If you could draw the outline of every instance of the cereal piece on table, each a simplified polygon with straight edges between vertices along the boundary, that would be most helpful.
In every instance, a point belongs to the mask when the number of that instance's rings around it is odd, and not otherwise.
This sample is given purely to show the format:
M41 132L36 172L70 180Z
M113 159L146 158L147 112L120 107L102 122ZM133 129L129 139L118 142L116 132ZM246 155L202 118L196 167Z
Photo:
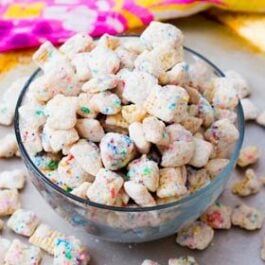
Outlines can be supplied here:
M108 92L103 92L96 94L92 97L91 102L92 106L96 111L106 115L113 115L118 113L121 109L121 102L118 96L117 95L107 91Z
M183 228L179 231L177 237L176 241L179 245L187 247L191 249L195 249L202 250L208 247L212 240L214 235L214 231L211 227L204 223L199 221L196 221L190 225Z
M123 88L122 97L128 101L138 105L142 107L141 105L143 104L148 96L152 90L157 84L157 79L153 76L147 73L135 70L131 72L127 70L123 70L125 71L120 71L119 76L120 81L121 85L119 85Z
M162 154L162 160L161 165L164 167L178 167L187 164L191 159L193 155L195 149L195 145L194 140L192 134L188 131L182 126L178 124L173 124L166 127L166 131L169 135L171 142L168 146L159 146L159 148Z
M98 39L97 44L97 46L102 46L110 49L113 50L117 49L120 44L121 40L119 37L113 36L106 33L105 33Z
M86 141L87 140L80 140L80 141L73 145L70 150L70 154L72 154L75 158L80 166L88 173L94 176L95 176L102 167L102 164L99 149L94 143Z
M7 226L16 233L27 237L30 237L33 233L37 227L40 221L39 219L34 212L22 209L18 209L18 210L14 212L7 222Z
M97 174L95 180L92 184L87 191L87 196L91 201L107 205L114 205L117 195L122 187L123 185L123 178L114 172L111 171L106 169L100 169Z
M29 245L27 245L16 239L14 240L13 240L7 252L6 253L4 260L4 264L7 265L38 265L40 264L42 259L42 255L41 250L37 247Z
M240 180L234 183L232 190L233 193L243 197L258 193L261 189L262 184L255 174L254 170L250 169L247 169L245 173L245 176Z
M199 189L209 184L211 180L209 175L206 169L195 169L191 167L187 167L187 183L188 189L190 192L194 192Z
M170 45L166 44L162 44L149 51L145 51L139 55L136 59L134 63L135 67L135 69L144 72L146 72L158 78L161 76L164 76L166 71L170 69L175 65L183 61L183 48L181 47L174 49L171 48Z
M76 128L78 132L80 137L95 142L100 142L104 135L104 131L99 121L95 119L90 119L86 118L84 119L78 119L76 124Z
M138 151L143 154L147 154L149 151L151 147L151 143L146 140L143 129L143 125L139 122L134 122L130 124L129 129L129 135L131 139L134 143Z
M70 193L79 197L85 199L88 197L86 196L88 188L92 185L90 182L83 182L82 184L73 189Z
M18 209L21 207L21 204L18 191L15 189L12 189L8 190L0 190L0 216L8 216L12 214Z
M155 117L154 116L150 116L150 117L145 118L142 123L142 127L144 134L145 139L149 142L160 145L168 145L170 141L169 136L166 132L166 127L164 123Z
M233 86L237 93L240 99L247 97L251 92L250 88L246 80L237 72L233 70L229 70L225 72L226 79L227 77L231 83L232 81Z
M231 219L232 209L229 207L224 205L224 204L217 202L216 202L208 208L203 214L200 218L201 220L202 221L210 226L214 229L230 229L231 227Z
M163 87L157 86L154 87L146 99L144 106L147 112L151 114L166 122L180 122L186 117L187 113L187 104L189 100L189 97L186 91L181 87L172 85L168 85Z
M189 65L185 62L180 62L182 63L178 63L174 66L169 71L165 72L165 74L161 76L159 76L159 80L160 84L165 85L169 84L174 85L180 85L180 86L187 83L189 79L188 72Z
M195 137L194 139L195 147L194 153L190 161L189 162L190 165L200 168L206 165L208 161L213 150L213 145L209 142Z
M135 153L135 147L133 142L127 135L123 135L118 133L107 133L102 139L100 143L100 148L101 156L104 166L108 169L112 170L116 170L123 167L127 165L128 163L133 157Z
M118 85L118 79L116 75L111 74L107 74L105 75L101 75L91 79L85 83L84 83L82 87L82 91L90 93L95 93L102 92L113 89L114 88Z
M68 146L78 141L79 137L77 132L74 128L66 130L55 130L51 128L46 124L43 129L42 136L42 143L44 150L48 152L52 151L56 153L63 149L64 146Z
M146 260L145 259L141 265L159 265L157 262L147 259Z
M60 265L64 264L73 265L87 265L90 260L90 255L87 249L82 244L78 239L72 236L69 236L65 237L58 237L55 242L54 249L54 258L53 265Z
M262 241L260 253L261 257L262 260L265 261L265 239L262 240Z
M118 113L114 115L108 115L106 118L105 122L107 126L117 127L118 128L127 129L129 126L128 122L124 119L121 113Z
M140 106L138 105L132 104L130 105L122 106L121 112L124 119L130 124L134 122L141 122L146 116L146 111Z
M4 259L7 252L11 244L11 242L7 239L1 237L0 240L0 264L4 264Z
M206 139L207 140L211 142L212 144L216 144L218 146L226 145L226 146L234 144L239 137L239 133L237 128L227 119L223 119L221 120L215 121L206 131L204 135Z
M42 249L52 255L54 254L54 246L57 239L57 238L65 236L62 233L52 229L47 225L45 224L40 224L37 228L33 234L29 239L29 243L33 244L33 245Z
M15 156L17 151L18 151L18 146L16 138L14 134L12 133L8 133L8 134L4 136L4 137L0 139L0 158L9 158Z
M195 258L191 256L187 256L187 257L174 258L170 258L168 262L168 265L199 265L195 259Z
M140 41L145 45L147 49L152 49L164 43L170 44L172 48L180 47L183 43L183 39L184 39L182 32L176 27L170 24L158 22L156 21L152 21L149 25L143 32L140 37Z
M193 134L197 132L200 128L203 122L204 121L200 118L195 117L191 116L188 116L183 119L185 120L182 120L181 124L182 126Z
M94 77L98 75L110 74L114 74L118 71L120 66L120 62L119 58L115 52L108 48L103 46L98 46L90 52L88 62L93 78Z
M149 191L154 192L157 190L159 183L159 169L157 163L147 158L144 154L141 158L133 160L128 166L128 170L127 177L132 181L143 184Z
M126 206L128 203L130 199L128 195L125 191L123 187L119 190L119 191L116 197L116 199L114 205L115 206Z
M79 164L76 158L71 154L70 154L65 157L64 156L60 162L59 161L58 168L59 178L57 182L57 186L58 185L66 190L71 190L81 185L83 182L88 181L93 181L94 178L83 169Z
M75 70L75 75L80 82L85 82L89 80L92 76L92 75L89 63L90 53L84 52L86 53L79 53L73 56L71 62Z
M260 125L265 127L265 111L264 111L258 115L256 119L256 122Z
M259 229L262 227L264 220L264 214L262 213L258 210L254 208L248 206L244 204L240 204L242 205L237 205L233 210L231 219L233 225L238 226L244 229L249 230L254 230Z
M237 113L234 111L226 109L214 108L215 116L216 120L226 119L230 120L231 123L235 123L237 119Z
M216 78L213 80L214 94L212 101L214 107L217 107L223 109L229 109L233 110L238 104L239 101L238 96L236 90L235 90L232 82L227 78L223 77L218 77L220 78Z
M20 169L16 169L14 170L6 171L2 171L0 174L0 189L21 189L24 187L26 174L25 170Z
M47 103L47 107L46 110L48 115L47 122L46 124L51 128L58 130L66 130L71 129L75 126L76 120L77 102L77 98L75 97L66 97L62 95L57 95Z
M138 54L132 51L130 51L121 46L120 45L115 51L118 56L120 60L120 64L121 68L125 68L131 70L133 70L134 66L135 59L137 58Z
M94 47L95 46L92 38L86 33L80 32L71 37L65 42L61 45L62 46L58 49L67 56L71 58L76 54L84 52L88 52L92 50Z
M96 117L98 113L93 107L91 103L91 99L93 95L94 94L84 93L80 93L77 99L77 114L81 116L81 117L88 118L94 118Z
M1 125L10 126L12 124L14 116L14 114L10 109L9 105L7 103L3 102L1 103L0 104L0 123Z
M257 162L261 155L261 153L259 149L255 146L253 145L249 145L251 146L247 146L242 149L241 149L239 157L237 161L237 165L241 167L245 167L255 163Z
M25 146L26 149L29 154L34 155L42 151L43 149L41 136L38 130L34 129L33 129L30 127L23 127L23 126L19 129L21 129L21 137L22 141Z
M124 183L124 188L126 192L129 196L131 198L135 201L135 203L141 206L155 206L156 204L155 200L154 199L147 189L144 185L140 183L136 183L133 181L128 181Z
M159 185L157 191L157 195L159 198L172 197L180 197L187 194L187 189L185 185L186 179L186 171L185 167L179 167L175 168L163 168L159 170L160 174Z
M244 119L247 121L248 120L255 120L257 118L258 114L258 109L250 99L246 98L242 99L241 98L241 103L243 110L244 115Z
M229 162L229 160L228 159L224 159L220 158L222 159L213 159L209 160L206 166L205 167L207 171L210 175L211 179L213 179L217 176L222 172Z

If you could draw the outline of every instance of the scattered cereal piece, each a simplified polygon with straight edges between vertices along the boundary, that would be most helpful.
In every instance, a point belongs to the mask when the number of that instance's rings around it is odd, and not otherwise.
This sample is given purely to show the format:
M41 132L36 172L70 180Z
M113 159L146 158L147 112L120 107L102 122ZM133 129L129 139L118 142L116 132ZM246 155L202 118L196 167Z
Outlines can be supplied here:
M121 168L127 165L129 161L133 158L135 151L134 143L132 141L128 136L116 133L107 133L102 139L100 143L100 147L101 157L104 165L107 169L114 170Z
M67 236L69 237L58 237L55 242L54 249L54 260L53 265L60 265L64 264L73 265L87 265L90 260L90 256L88 250L81 244L80 240L79 240L72 236Z
M83 182L82 184L73 189L70 193L79 197L85 199L87 198L87 194L86 196L88 188L92 185L90 182Z
M13 214L16 210L20 208L21 205L19 195L17 190L16 189L12 189L10 190L0 190L0 216L7 216Z
M136 159L131 162L128 166L128 170L127 177L132 181L143 184L149 191L154 192L157 190L159 183L159 169L157 163L147 158L144 154L140 159Z
M151 260L144 260L142 264L140 265L160 265L156 262Z
M229 207L224 205L224 204L217 202L214 203L214 204L210 206L204 214L200 217L201 221L202 221L210 226L214 229L230 229L231 227L231 219L232 209Z
M15 156L17 151L18 151L18 147L15 135L13 133L9 133L1 139L0 140L0 158L9 158Z
M52 255L54 254L54 246L56 241L58 237L63 237L63 234L55 230L51 229L48 225L42 224L40 224L35 231L31 237L29 238L29 242L35 246L39 247L45 251Z
M102 164L100 156L99 148L94 143L86 141L87 140L81 140L75 144L71 147L70 152L75 158L80 166L88 173L94 176L95 176L102 167Z
M155 200L154 199L147 189L144 185L140 183L136 183L133 181L128 181L124 183L124 188L126 192L129 196L131 198L139 205L142 206L155 206L156 204Z
M241 149L239 157L237 163L238 166L243 167L244 167L248 166L257 162L261 155L261 153L259 149L255 146L253 145L249 145L251 146L247 146L242 149Z
M187 189L185 185L186 179L186 172L185 167L180 167L176 168L166 168L160 169L160 173L159 186L157 190L157 195L159 198L172 197L180 197L187 194Z
M211 143L204 140L198 138L194 138L195 148L194 154L189 162L190 165L200 168L206 165L208 161L213 150L213 147Z
M109 170L105 169L100 169L97 174L95 180L92 184L87 191L87 196L91 201L107 205L114 205L115 203L116 198L119 191L123 185L123 178L121 177L117 174Z
M140 106L139 105L131 104L132 105L128 105L122 106L121 112L124 119L130 124L134 122L140 122L145 118L146 114L145 110Z
M149 94L145 102L144 107L148 113L157 117L166 122L180 122L184 119L187 114L187 104L189 100L189 97L186 91L181 87L172 85L168 85L163 87L155 86Z
M239 73L233 70L228 70L230 71L226 71L225 74L226 78L228 78L230 82L232 82L234 88L237 92L238 95L240 99L247 97L250 93L251 91L247 82Z
M11 244L11 242L7 239L1 237L0 240L0 264L4 264L4 259L7 252Z
M16 169L14 170L6 171L2 171L0 174L0 189L21 189L24 187L25 181L25 177L26 175L25 170L20 169Z
M258 114L258 110L257 108L250 99L246 98L242 99L241 98L241 103L243 110L244 114L244 118L246 121L249 120L255 120L257 118Z
M41 263L42 255L41 250L37 247L29 245L27 245L16 239L11 243L11 244L6 254L4 261L6 265L38 265Z
M173 258L169 259L168 264L169 265L199 265L195 259L194 257L188 256L187 257Z
M134 143L138 151L143 154L147 154L150 150L151 146L151 143L146 140L143 129L143 125L139 122L134 122L130 124L129 129L129 135L131 139Z
M249 230L254 230L259 229L262 227L264 219L264 214L262 213L258 210L254 208L252 208L244 204L240 204L242 205L237 205L233 210L231 219L233 225L238 226L244 229Z
M211 178L212 179L213 179L220 174L229 162L229 160L227 159L210 159L205 167L209 174L210 174Z
M265 261L265 239L263 239L262 242L260 254L261 255L261 259Z
M245 173L245 175L243 179L238 181L233 185L232 190L233 193L243 197L258 193L261 189L261 185L262 185L260 181L257 177L253 169L247 169Z
M256 122L262 126L265 126L265 111L264 111L258 115L256 121Z
M214 235L214 231L211 227L204 223L199 221L195 222L189 226L185 227L178 232L177 238L176 240L179 245L189 247L187 248L193 249L197 249L202 250L208 247L208 246L212 240Z
M30 237L33 233L37 227L40 221L36 214L31 211L20 209L16 211L15 211L9 219L7 223L7 226L16 233L27 237Z
M81 137L94 142L100 142L104 135L104 131L101 125L98 120L94 119L89 119L85 118L87 119L78 119L76 124L76 128L80 136Z
M10 126L12 124L14 116L14 114L10 108L8 104L8 103L3 102L1 103L0 104L0 123L1 125Z
M195 169L191 167L187 167L187 182L188 190L191 192L193 192L205 186L210 183L211 180L209 174L206 169Z

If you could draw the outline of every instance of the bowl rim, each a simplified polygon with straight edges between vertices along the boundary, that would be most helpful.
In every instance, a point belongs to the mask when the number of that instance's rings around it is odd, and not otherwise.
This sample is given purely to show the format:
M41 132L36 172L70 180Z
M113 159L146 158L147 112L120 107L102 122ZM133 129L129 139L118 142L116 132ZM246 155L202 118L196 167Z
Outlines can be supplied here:
M243 141L245 128L245 124L243 110L240 101L236 108L237 110L237 118L239 133L239 137L236 143L234 151L230 158L229 162L220 174L208 184L196 191L178 200L169 203L152 206L144 207L140 206L136 208L129 207L111 206L106 205L94 202L88 199L84 199L77 196L66 191L54 183L45 176L32 161L22 141L20 132L19 121L19 108L23 100L27 90L30 84L39 73L42 70L39 68L33 72L33 73L26 82L23 87L20 93L19 97L17 101L14 120L14 129L20 152L23 159L26 164L30 166L31 169L34 173L34 177L38 176L39 179L44 182L57 192L69 199L73 200L75 203L82 204L82 206L90 206L101 209L122 212L144 212L155 211L169 208L182 205L191 201L207 193L207 191L216 185L228 174L230 174L237 160ZM190 48L184 46L184 50L185 50L198 57L212 67L217 74L221 77L225 76L223 72L213 63L208 59L206 57ZM122 35L119 37L136 37L139 35Z

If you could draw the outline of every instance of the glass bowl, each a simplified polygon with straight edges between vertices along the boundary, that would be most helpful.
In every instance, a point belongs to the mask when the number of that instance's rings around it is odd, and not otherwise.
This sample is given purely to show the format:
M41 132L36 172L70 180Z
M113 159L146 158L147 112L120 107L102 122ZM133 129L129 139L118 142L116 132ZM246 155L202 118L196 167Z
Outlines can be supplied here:
M17 139L21 156L28 170L30 178L34 185L49 204L62 216L74 226L89 234L93 235L104 240L119 242L133 243L149 241L165 237L174 234L181 228L197 219L218 197L222 193L237 160L242 143L244 134L244 120L242 108L240 104L237 107L237 120L236 125L240 133L240 137L236 143L231 156L230 161L225 168L210 184L179 200L171 203L149 207L139 207L135 208L131 207L118 207L108 206L92 202L87 199L80 198L67 192L49 180L33 163L22 142L20 131L20 123L18 109L23 103L28 88L33 79L42 72L38 69L32 75L26 83L17 102L15 118L15 132ZM207 64L215 76L225 76L216 66L203 56L189 48L185 47L185 59L188 63L192 63L195 59L200 60Z

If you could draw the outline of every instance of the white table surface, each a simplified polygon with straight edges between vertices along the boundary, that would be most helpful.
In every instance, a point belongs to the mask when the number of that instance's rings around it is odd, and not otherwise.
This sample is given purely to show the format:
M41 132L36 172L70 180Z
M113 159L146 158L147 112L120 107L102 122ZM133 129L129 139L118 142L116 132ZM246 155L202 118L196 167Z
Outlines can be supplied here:
M193 251L177 246L175 242L175 236L170 237L152 242L140 244L122 244L103 242L91 237L89 234L83 234L77 231L56 214L41 197L36 189L28 182L24 190L21 195L24 208L34 210L42 220L42 221L67 234L72 234L80 238L89 248L93 259L91 265L140 265L145 258L149 258L159 262L162 265L166 265L168 258L178 256L187 255L191 255L195 256L201 265L259 265L264 264L259 257L259 252L261 239L265 236L265 227L261 231L253 232L249 232L236 228L226 231L216 231L213 242L207 250L203 251ZM177 20L176 25L180 27L184 32L186 45L205 55L213 62L223 70L230 69L235 69L244 75L249 81L253 90L253 94L251 97L258 107L265 109L264 98L265 100L265 55L257 52L243 40L234 35L231 31L223 26L197 15L192 18ZM253 123L248 123L245 136L245 144L257 144L265 154L265 130ZM0 92L1 94L11 81L16 78L22 73L31 73L34 68L33 66L27 66L8 74L0 75ZM261 209L265 213L265 202L264 198L265 190L263 190L257 195L252 196L241 200L246 203L250 205ZM5 170L23 166L21 161L17 159L0 160L0 169ZM238 197L231 194L228 186L220 200L232 206L241 201ZM254 168L259 176L265 175L265 155ZM26 242L26 239L12 233L5 228L1 236L12 239L16 237ZM46 254L42 264L52 265L52 259ZM243 172L235 171L231 179L230 183L232 183ZM0 127L0 136L4 135L11 128Z

